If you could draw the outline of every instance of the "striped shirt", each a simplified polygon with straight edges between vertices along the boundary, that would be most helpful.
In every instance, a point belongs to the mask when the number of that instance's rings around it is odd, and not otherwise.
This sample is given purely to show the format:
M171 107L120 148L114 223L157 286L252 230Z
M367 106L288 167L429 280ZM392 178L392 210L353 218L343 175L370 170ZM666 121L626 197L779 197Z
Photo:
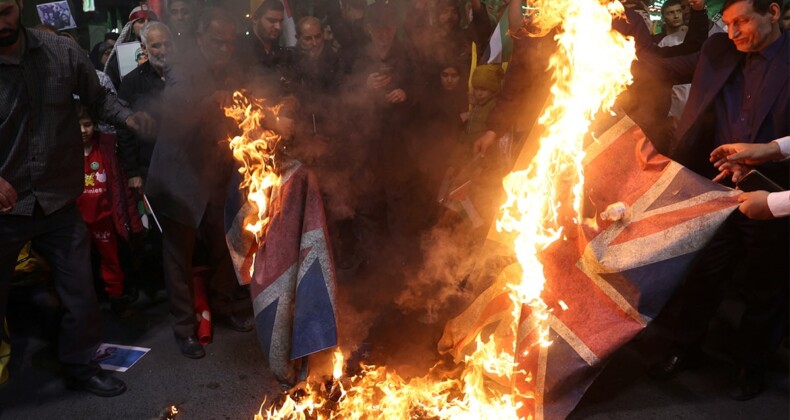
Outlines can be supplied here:
M82 192L84 182L83 169L83 150L80 130L72 95L77 94L94 115L115 124L121 124L133 113L121 105L114 95L108 95L100 85L93 66L86 55L75 42L65 38L35 30L22 28L25 44L20 63L14 63L0 58L0 174L17 192L17 202L10 215L32 215L37 201L46 215L73 203Z

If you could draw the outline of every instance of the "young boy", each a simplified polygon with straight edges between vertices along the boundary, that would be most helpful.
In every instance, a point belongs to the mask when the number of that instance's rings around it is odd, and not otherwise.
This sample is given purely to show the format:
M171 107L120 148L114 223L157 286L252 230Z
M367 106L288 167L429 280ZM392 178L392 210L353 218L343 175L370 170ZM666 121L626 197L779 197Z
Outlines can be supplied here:
M124 294L124 285L125 275L121 268L118 255L118 235L128 241L130 233L138 233L142 231L142 225L124 175L122 174L115 155L115 135L100 132L95 129L96 122L82 105L77 105L77 112L82 135L85 161L84 168L84 189L82 194L77 200L77 205L87 226L92 241L99 253L101 264L101 275L114 312L120 315L128 314L128 299Z
M501 91L501 86L504 75L502 68L498 65L494 64L486 64L478 66L474 71L471 82L473 91L469 101L472 108L468 116L465 130L462 136L462 144L469 146L470 153L475 140L487 131L486 124L489 114L496 104L496 99Z

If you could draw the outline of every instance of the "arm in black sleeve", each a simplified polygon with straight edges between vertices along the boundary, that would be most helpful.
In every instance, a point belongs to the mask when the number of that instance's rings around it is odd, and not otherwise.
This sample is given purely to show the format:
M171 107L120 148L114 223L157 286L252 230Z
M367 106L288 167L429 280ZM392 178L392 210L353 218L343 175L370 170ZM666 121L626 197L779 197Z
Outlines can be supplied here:
M133 178L142 175L139 166L137 159L139 155L139 149L138 140L133 132L126 128L117 128L117 149L118 159L124 170L128 178ZM118 94L119 98L134 107L132 102L133 96L132 92L135 90L129 78L125 78L125 83L122 84Z

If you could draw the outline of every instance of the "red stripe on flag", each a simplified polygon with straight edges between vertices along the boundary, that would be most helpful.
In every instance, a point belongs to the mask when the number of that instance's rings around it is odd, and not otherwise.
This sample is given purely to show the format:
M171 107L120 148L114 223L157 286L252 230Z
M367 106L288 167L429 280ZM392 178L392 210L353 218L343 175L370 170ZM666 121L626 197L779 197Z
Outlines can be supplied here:
M609 245L618 245L636 239L642 238L668 229L683 223L713 212L719 211L728 207L735 201L735 197L720 197L709 201L670 212L660 214L628 224L625 228Z

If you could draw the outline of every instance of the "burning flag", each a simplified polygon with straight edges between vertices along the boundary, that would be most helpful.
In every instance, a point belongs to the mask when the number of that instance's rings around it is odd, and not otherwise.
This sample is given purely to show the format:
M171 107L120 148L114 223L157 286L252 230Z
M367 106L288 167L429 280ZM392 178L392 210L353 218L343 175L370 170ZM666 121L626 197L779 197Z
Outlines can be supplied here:
M585 200L582 213L590 221L564 232L564 239L556 241L540 252L546 282L541 296L548 310L543 323L547 329L544 340L552 344L534 349L533 345L538 339L532 312L528 306L516 308L510 297L509 278L522 275L518 263L506 267L492 286L482 293L464 313L448 323L439 347L459 359L476 347L476 340L510 340L517 349L517 371L533 373L516 376L515 386L522 395L534 395L534 418L564 418L570 413L602 368L607 357L637 334L656 316L682 280L694 257L737 205L734 191L706 179L657 153L638 127L627 117L621 119L585 149ZM626 211L613 215L620 220L604 220L601 215L613 202ZM489 246L502 249L508 247L499 242L508 239L496 233L489 236ZM518 326L515 336L511 332L513 323Z
M230 145L241 167L232 180L226 205L226 237L240 283L250 284L257 335L270 369L281 383L293 385L296 379L297 360L337 345L337 334L335 310L335 270L330 248L322 200L316 179L301 163L275 155L279 138L274 132L264 128L262 124L266 114L260 100L251 99L238 92L234 96L234 105L226 109L226 114L237 121L244 133L231 140Z

